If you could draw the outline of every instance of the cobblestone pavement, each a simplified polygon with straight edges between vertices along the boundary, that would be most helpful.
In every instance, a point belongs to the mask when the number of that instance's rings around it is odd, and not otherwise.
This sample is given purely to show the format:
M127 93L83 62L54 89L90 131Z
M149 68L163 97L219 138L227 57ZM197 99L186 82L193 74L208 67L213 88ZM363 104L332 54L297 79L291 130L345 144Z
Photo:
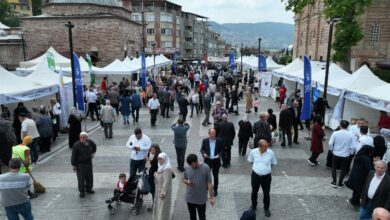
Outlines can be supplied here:
M112 195L119 173L123 172L128 173L130 153L125 146L128 137L133 133L133 129L138 126L143 129L143 133L151 137L153 143L158 143L164 152L168 154L171 159L173 168L177 167L175 152L172 142L173 136L169 126L176 121L178 108L173 111L170 118L165 119L159 116L156 129L150 127L150 119L146 107L141 110L139 124L123 125L120 117L114 125L114 139L105 139L102 130L98 127L89 136L97 143L98 149L94 162L94 188L97 192L80 200L78 195L76 175L72 170L70 163L71 150L66 146L61 148L41 161L34 169L35 178L47 187L47 192L32 201L33 211L36 220L61 220L69 219L73 220L96 219L140 219L147 220L152 219L152 214L145 209L151 206L151 196L146 196L140 215L134 217L130 213L130 205L123 203L118 207L115 216L110 215L104 201ZM290 148L281 148L278 141L272 148L276 155L278 163L273 169L271 192L271 205L270 210L272 215L269 219L357 219L357 211L346 202L352 192L348 188L334 189L330 186L330 170L324 167L326 154L321 154L319 160L321 165L317 167L310 166L307 162L310 153L309 148L311 144L302 137L308 137L308 131L299 132L300 138L300 145L294 145ZM207 218L215 220L234 220L239 219L241 213L250 207L250 178L251 166L245 157L238 157L238 140L236 137L232 152L231 168L227 169L221 168L219 192L214 208L207 204ZM182 174L175 170L176 177L173 181L172 220L185 220L189 218L186 204L184 200L185 186L180 182ZM204 115L195 116L187 121L191 124L188 148L186 154L195 153L201 156L199 151L202 138L206 137L208 127L200 125ZM273 108L278 116L279 112L277 105L270 99L260 98L260 111L264 111L269 108ZM239 106L241 115L233 115L229 118L238 128L237 123L242 117L246 105L242 100ZM262 208L262 194L260 189L259 196L258 219L267 219ZM259 117L252 112L249 119L253 122ZM5 219L3 208L0 212L0 219ZM89 124L88 128L93 128L93 124Z

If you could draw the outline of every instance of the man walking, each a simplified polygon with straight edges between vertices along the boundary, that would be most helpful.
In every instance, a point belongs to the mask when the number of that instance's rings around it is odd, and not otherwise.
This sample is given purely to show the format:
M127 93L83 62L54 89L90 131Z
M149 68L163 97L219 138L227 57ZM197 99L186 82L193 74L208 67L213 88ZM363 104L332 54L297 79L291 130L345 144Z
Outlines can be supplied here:
M33 220L34 218L32 214L31 207L31 203L28 196L27 192L31 186L30 179L30 175L23 173L18 173L21 166L21 161L17 158L13 158L9 164L10 172L0 175L0 190L2 193L2 203L5 208L6 215L9 220L19 219L19 214L23 216L25 220Z
M131 100L131 108L132 112L133 122L138 123L139 115L139 111L142 106L141 102L141 98L139 94L133 90L133 92L130 98Z
M139 128L134 129L134 134L130 136L125 146L131 150L130 171L130 177L136 175L137 171L139 172L143 172L145 168L145 158L151 146L151 141L149 137L147 135L143 134L141 129Z
M71 165L73 166L73 170L77 173L78 187L80 194L80 198L85 197L85 192L92 194L94 193L93 186L93 167L92 160L96 153L97 148L95 142L88 138L88 134L85 132L81 132L79 138L81 139L75 143L72 148Z
M269 211L270 203L270 191L272 176L271 178L272 166L277 164L276 158L274 152L268 148L269 144L266 140L262 139L257 143L259 148L252 149L248 157L248 161L252 163L252 168L251 181L252 191L251 196L252 206L249 208L254 211L257 209L257 202L258 192L261 185L264 197L263 199L265 215L267 217L271 217L271 212Z
M197 220L197 212L200 220L206 220L206 212L207 192L208 190L210 196L209 200L211 205L214 206L214 201L213 186L211 178L210 169L205 163L199 163L198 158L195 154L191 154L186 158L187 163L190 167L185 170L184 175L182 181L187 186L185 198L188 208L190 216L190 220Z
M21 127L21 140L22 140L27 136L31 136L32 138L32 143L27 146L30 148L31 159L34 164L38 161L39 139L40 136L35 122L31 119L27 118L27 117L26 113L21 112L19 116L19 120L20 120L22 124Z
M152 97L153 98L148 101L148 107L150 112L151 118L151 125L152 127L156 126L156 122L157 118L158 110L160 107L160 103L158 99L157 100L157 95L155 92Z
M292 107L289 108L290 112L293 117L292 118L292 125L294 132L293 141L295 144L299 144L298 139L298 126L300 123L300 114L301 114L299 110L299 103L296 101L294 101Z
M256 148L256 144L262 139L266 140L269 143L271 143L272 137L271 131L271 127L268 123L268 113L266 112L262 112L259 116L260 120L254 123L253 125L254 143L254 144Z
M169 114L171 101L171 94L168 87L166 87L163 93L163 101L162 105L163 105L161 109L162 112L161 113L164 118L167 117L165 118L170 118Z
M349 158L354 149L355 139L354 135L349 131L347 129L349 125L349 122L343 119L340 123L340 130L333 133L330 138L329 143L329 148L332 152L333 156L332 157L332 180L331 185L335 188L341 188L343 185L343 181L348 169L349 163ZM336 169L341 166L341 170L338 183L336 177Z
M186 95L184 91L183 93L182 91L181 96L177 101L179 106L179 113L181 116L184 122L185 120L186 122L186 118L188 113L188 105L190 105L190 104L187 98L186 99Z
M14 130L10 121L3 119L0 118L0 159L7 167L11 159L12 152L12 148L16 143L16 138ZM0 163L0 175L1 173L1 161Z
M390 211L390 177L386 173L387 167L385 162L381 160L377 160L379 161L374 162L375 167L375 171L371 171L368 175L364 186L361 195L361 204L362 206L360 210L360 220L366 220L371 219L372 215L374 209L378 207L382 207Z
M86 92L85 96L88 106L88 110L86 115L87 117L89 112L90 113L92 121L95 121L94 114L95 113L97 118L99 118L98 108L97 103L97 96L95 92L93 91L93 87L91 87L90 86L89 91Z
M173 142L175 146L177 158L178 167L177 169L181 172L185 171L184 170L184 166L185 154L187 146L187 133L190 127L188 123L184 123L183 119L179 118L177 122L171 126L172 131L173 129L174 134L174 138Z
M211 108L211 96L209 92L208 92L204 95L203 102L203 106L205 114L205 118L202 124L204 126L210 125L211 123L209 121L210 114Z
M220 159L223 154L223 147L221 139L217 138L216 137L216 133L215 129L211 128L210 130L209 128L209 137L204 139L203 139L201 148L200 152L201 152L205 162L213 172L214 186L214 195L217 196L218 194L219 172L219 171L221 164L221 159Z
M116 112L114 108L110 105L110 100L106 100L105 106L102 107L100 116L100 120L101 120L103 124L105 137L111 139L113 135L113 124L115 121Z
M223 150L222 148L223 153L222 157L223 167L227 168L230 167L231 155L231 150L233 143L234 139L236 135L234 124L231 122L227 121L228 117L225 113L222 117L222 121L216 124L215 127L216 132L216 136L222 140L222 144Z
M222 103L219 101L216 102L216 107L213 111L212 114L214 121L214 125L221 121L222 121L222 117L225 113L226 116L228 113L222 106Z
M291 135L292 122L293 118L291 113L287 108L285 104L282 104L281 107L281 111L279 117L279 127L281 131L282 141L281 146L284 147L286 146L286 136L287 134L288 146L290 146L292 145L292 133Z

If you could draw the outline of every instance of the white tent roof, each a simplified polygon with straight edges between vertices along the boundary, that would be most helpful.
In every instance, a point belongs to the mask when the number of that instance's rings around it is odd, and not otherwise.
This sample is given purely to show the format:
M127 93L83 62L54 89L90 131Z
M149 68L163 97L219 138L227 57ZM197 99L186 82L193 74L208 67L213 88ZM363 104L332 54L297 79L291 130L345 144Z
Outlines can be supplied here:
M0 66L0 78L1 76L0 85L0 96L6 94L13 94L20 93L28 91L32 89L37 89L42 88L42 85L37 83L29 82L26 78L18 76L12 73L7 71L7 70Z
M337 65L338 64L332 63L329 67L328 83L331 82L347 78L353 76L347 72ZM313 74L312 79L314 81L321 84L324 84L325 78L325 70L321 70L321 71L315 73L317 74Z
M284 76L282 75L289 72L299 71L297 70L303 69L303 61L302 61L298 58L297 58L294 60L289 64L279 69L277 69L273 70L273 75L275 75L280 77Z
M105 67L95 71L94 70L95 74L102 75L129 75L133 72L137 71L137 69L133 69L124 64L118 59L117 59Z
M20 67L25 68L31 67L36 65L42 62L42 60L46 60L47 58L47 54L45 53L49 52L53 54L55 60L55 64L62 67L70 67L71 63L70 59L67 58L58 53L53 47L50 47L44 54L39 57L29 61L22 62L20 63Z
M89 66L87 62L84 58L80 56L78 60L79 60L80 68L81 72L85 72L83 73L89 72ZM61 68L62 71L65 72L71 72L71 67L64 67L66 68ZM93 72L102 69L94 66L93 66L92 65L92 70ZM60 68L57 65L56 69L59 70Z
M0 29L9 29L11 28L7 26L0 22Z
M276 69L284 67L284 65L278 64L273 60L271 56L270 56L266 59L267 69Z
M342 79L334 81L330 81L329 84L331 86L338 89L345 89L351 91L360 93L361 92L367 89L384 85L388 84L387 83L381 80L371 72L371 70L365 65L352 74L352 77Z
M41 84L45 86L56 86L60 84L59 75L50 69L49 68L47 62L42 61L38 66L35 71L34 71L29 75L24 78L35 83ZM63 80L65 84L69 83L73 80L69 77L65 77L64 75Z
M283 73L283 78L287 79L288 80L296 82L301 82L299 83L303 84L304 76L304 66L302 66L302 68L298 70L289 72ZM311 69L312 75L317 72L321 71L321 70L315 62L314 64L311 60Z

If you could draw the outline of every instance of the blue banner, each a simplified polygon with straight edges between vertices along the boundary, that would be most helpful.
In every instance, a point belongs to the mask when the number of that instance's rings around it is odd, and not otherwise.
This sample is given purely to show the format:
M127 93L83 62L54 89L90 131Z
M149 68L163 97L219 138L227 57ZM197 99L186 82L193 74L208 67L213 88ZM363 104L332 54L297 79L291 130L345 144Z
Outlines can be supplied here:
M264 55L259 55L258 58L258 70L259 72L264 71L266 71L267 67L266 63L266 59Z
M302 110L300 120L307 120L311 118L311 90L312 92L311 83L311 65L310 60L308 56L304 56L304 97Z
M235 58L234 53L230 53L229 58L229 67L233 70L235 66L235 62L234 64L235 61Z
M73 69L75 77L76 94L77 100L77 109L80 111L84 112L85 110L84 105L83 86L82 77L81 73L80 66L77 54L74 51L72 56L73 62Z
M176 73L176 53L173 54L173 58L172 61L173 59L172 67L172 71L175 75Z
M145 54L146 53L142 52L141 57L141 84L142 88L145 89L146 87L146 67Z

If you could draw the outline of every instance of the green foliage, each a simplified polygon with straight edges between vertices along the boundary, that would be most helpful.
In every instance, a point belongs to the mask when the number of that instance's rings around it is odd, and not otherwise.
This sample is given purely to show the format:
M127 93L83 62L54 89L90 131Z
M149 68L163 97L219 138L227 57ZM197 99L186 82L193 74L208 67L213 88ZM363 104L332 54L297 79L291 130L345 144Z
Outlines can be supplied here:
M1 22L5 25L12 27L17 27L21 24L20 23L19 17L16 16L13 11L10 4L6 1L1 0L0 3L0 22Z
M241 52L243 56L250 56L251 54L251 49L249 47L246 47L242 48Z
M341 19L335 26L334 40L332 46L335 52L332 59L336 62L345 62L349 60L351 49L351 47L356 45L363 37L363 31L361 26L356 19L365 12L363 11L371 4L372 0L324 0L324 12L326 19L336 17ZM286 10L290 10L296 13L300 13L307 6L313 5L315 2L315 0L282 0L282 2L286 2Z
M279 58L279 62L278 63L283 65L287 65L287 64L292 62L292 57L289 55L285 55Z
M41 9L42 1L43 0L32 0L32 8L33 16L41 15L42 13Z
M387 70L378 68L374 68L373 70L372 68L373 73L377 76L382 80L388 83L390 83L390 70Z

